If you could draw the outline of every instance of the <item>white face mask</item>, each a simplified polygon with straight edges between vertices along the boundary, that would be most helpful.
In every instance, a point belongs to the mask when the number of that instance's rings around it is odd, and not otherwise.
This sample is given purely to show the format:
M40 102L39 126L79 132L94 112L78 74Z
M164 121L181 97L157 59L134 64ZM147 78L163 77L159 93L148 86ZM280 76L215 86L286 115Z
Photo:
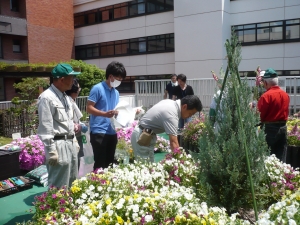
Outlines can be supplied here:
M172 86L177 86L178 84L177 80L175 83L171 82L172 84Z
M118 87L121 83L121 81L119 81L115 79L114 78L114 82L109 81L111 82L110 83L111 87L115 87L114 88Z

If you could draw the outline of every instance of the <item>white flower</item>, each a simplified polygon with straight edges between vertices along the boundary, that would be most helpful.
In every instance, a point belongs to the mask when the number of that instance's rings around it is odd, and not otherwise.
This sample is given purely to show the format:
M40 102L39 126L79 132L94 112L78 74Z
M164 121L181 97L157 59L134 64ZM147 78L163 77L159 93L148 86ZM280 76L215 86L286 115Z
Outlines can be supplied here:
M145 220L147 223L152 221L153 219L152 215L146 215L145 218Z

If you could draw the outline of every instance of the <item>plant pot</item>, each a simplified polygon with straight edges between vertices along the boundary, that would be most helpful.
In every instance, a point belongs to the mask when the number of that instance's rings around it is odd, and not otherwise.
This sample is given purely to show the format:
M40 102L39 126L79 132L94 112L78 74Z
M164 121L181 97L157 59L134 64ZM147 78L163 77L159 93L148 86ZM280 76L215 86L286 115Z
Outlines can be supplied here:
M38 72L45 72L46 68L47 67L41 66L37 67L36 67L35 71Z
M290 164L293 168L298 168L296 167L300 168L300 146L288 146L287 149L286 163Z
M16 72L17 70L17 66L13 65L9 66L8 65L5 69L5 71L10 72Z
M32 70L31 66L24 66L26 67L21 67L20 66L19 71L24 72L28 72L32 71Z

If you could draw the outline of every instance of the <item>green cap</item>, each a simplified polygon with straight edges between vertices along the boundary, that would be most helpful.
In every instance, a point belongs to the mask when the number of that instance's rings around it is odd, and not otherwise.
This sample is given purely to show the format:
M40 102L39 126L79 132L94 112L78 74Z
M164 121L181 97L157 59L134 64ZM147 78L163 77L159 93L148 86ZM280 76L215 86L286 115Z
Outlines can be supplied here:
M266 69L266 70L263 77L265 79L270 78L274 78L278 77L277 73L274 69L270 68Z
M61 64L56 65L53 69L51 73L54 78L59 78L64 77L70 75L75 75L75 76L80 74L82 72L76 72L74 71L72 66L68 64L64 64L60 63Z

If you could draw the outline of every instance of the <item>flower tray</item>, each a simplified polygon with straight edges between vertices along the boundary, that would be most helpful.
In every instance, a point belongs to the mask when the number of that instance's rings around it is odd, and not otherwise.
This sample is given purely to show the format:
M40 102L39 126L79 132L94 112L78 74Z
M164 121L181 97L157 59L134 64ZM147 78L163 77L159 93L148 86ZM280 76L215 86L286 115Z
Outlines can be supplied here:
M7 188L9 189L0 190L0 198L3 197L13 194L29 189L31 189L33 186L33 182L34 184L35 180L27 178L25 178L29 181L22 185L16 185L15 187Z

